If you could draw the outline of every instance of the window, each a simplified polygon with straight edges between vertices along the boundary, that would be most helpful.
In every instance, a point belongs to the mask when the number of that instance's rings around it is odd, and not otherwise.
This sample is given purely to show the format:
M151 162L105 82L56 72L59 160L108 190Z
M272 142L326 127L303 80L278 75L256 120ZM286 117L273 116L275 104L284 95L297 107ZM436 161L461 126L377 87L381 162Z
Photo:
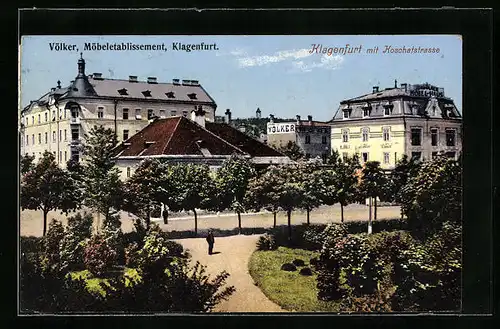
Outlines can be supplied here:
M71 159L72 159L77 162L79 162L79 154L78 150L72 150L71 153Z
M411 145L416 146L422 145L421 144L421 129L419 128L411 128Z
M160 118L165 118L165 110L161 110L159 111L160 115Z
M327 136L322 136L322 144L327 144Z
M343 117L344 119L348 119L350 116L350 110L348 109L344 109L343 112Z
M367 128L363 128L362 131L362 140L363 142L367 142L368 140L369 133L369 129Z
M365 117L369 117L370 113L370 108L368 107L364 107L363 110L363 118Z
M67 151L64 151L64 161L67 162Z
M79 129L77 128L72 128L71 131L72 135L72 139L74 140L78 140L79 138Z
M68 130L64 129L64 141L67 141L67 131Z
M122 119L124 120L128 120L129 118L129 109L125 108L123 108L122 113Z
M29 145L29 135L26 135L26 145Z
M419 161L421 158L421 152L412 152L411 157L413 159Z
M367 162L368 160L368 154L367 152L363 152L362 155L362 160L363 162Z
M55 121L56 117L56 114L54 109L52 112L52 121Z
M151 95L151 91L149 90L145 90L147 91L142 91L142 94L146 97L152 97Z
M387 106L385 106L384 109L384 116L389 116L391 113L391 107Z
M383 156L384 154L383 163L385 164L389 164L390 162L390 154L388 152L384 152Z
M306 135L305 138L305 144L310 144L311 142L310 135Z
M99 115L97 115L99 119L102 119L104 116L104 108L102 107L98 107L98 111L97 114Z
M171 116L176 116L177 115L177 111L173 110L171 112Z
M141 113L141 109L137 109L136 108L135 113L136 120L141 120L142 118Z
M59 141L62 141L62 130L59 130Z
M343 142L348 142L349 140L349 131L345 129L343 130L342 131L342 136Z
M188 113L187 111L184 111L182 112L184 117L187 117Z
M42 143L41 140L41 133L39 133L38 136L38 143L41 144Z
M438 129L436 128L431 128L431 145L433 146L437 146L438 144Z
M130 178L131 176L131 172L130 167L127 167L127 178Z
M167 92L166 94L168 98L175 98L175 96L174 92Z
M188 94L188 96L189 98L195 100L193 99L197 99L196 93L192 93Z
M41 121L41 114L38 114L38 122L40 125Z
M453 129L446 129L446 146L455 146L455 130Z
M32 116L32 125L34 125L34 116Z
M383 130L383 141L389 141L390 139L390 128L388 127L384 127Z
M123 139L124 141L128 139L129 137L129 130L123 130Z
M343 152L342 157L342 159L345 163L348 159L348 153L347 152Z
M118 92L120 95L128 95L127 90L128 89L122 88L124 89L119 89Z
M45 144L48 144L48 134L49 133L45 132Z
M35 145L35 136L33 133L32 138L32 145Z
M45 122L49 121L48 120L48 114L46 111L44 114L45 118Z
M151 120L152 119L154 115L154 111L152 109L148 109L148 115L147 113L148 120Z
M56 131L53 131L52 137L52 141L53 143L56 142Z
M62 151L59 151L59 162L62 162Z

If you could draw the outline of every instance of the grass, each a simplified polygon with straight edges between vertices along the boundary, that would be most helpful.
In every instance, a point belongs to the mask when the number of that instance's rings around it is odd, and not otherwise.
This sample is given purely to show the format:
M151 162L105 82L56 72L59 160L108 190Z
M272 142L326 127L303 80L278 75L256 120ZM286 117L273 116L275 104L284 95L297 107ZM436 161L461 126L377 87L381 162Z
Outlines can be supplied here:
M105 297L105 292L102 288L100 284L103 283L110 287L109 279L114 276L102 277L95 277L87 270L80 271L70 272L71 278L74 280L81 279L85 280L87 287L88 291L94 293L99 294ZM134 281L140 280L140 276L136 269L130 268L124 268L119 275L123 275L125 278L125 282L127 286L130 285Z
M319 255L318 252L280 247L276 250L272 251L255 251L250 258L249 267L250 274L256 283L268 298L286 310L300 312L338 312L340 302L330 302L318 301L317 296L318 290L316 286L316 272L311 276L303 276L299 274L300 267L297 271L289 272L281 270L281 266L285 263L290 263L296 259L302 259L305 263L305 267L310 267L309 262L310 259Z

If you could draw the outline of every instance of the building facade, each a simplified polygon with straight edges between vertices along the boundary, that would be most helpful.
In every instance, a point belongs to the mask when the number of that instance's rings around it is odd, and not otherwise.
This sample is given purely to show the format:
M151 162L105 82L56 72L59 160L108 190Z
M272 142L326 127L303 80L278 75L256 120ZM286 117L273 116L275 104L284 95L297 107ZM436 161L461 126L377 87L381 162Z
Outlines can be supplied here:
M298 114L295 122L275 122L271 114L271 119L267 126L267 144L276 147L281 147L286 145L290 141L297 144L308 159L313 158L321 158L324 162L331 152L331 126L324 122L314 121L311 115L308 116L308 120L302 120Z
M113 129L116 133L118 141L126 140L147 126L154 117L164 118L179 115L188 117L193 109L204 109L208 121L214 121L217 106L215 102L199 83L198 81L173 79L172 83L159 83L155 77L148 77L146 81L140 81L137 76L129 76L129 79L111 79L103 78L101 73L85 74L85 60L81 57L78 61L78 74L68 87L61 87L59 80L58 86L21 110L20 117L20 135L21 155L35 155L35 160L39 159L45 150L53 152L58 163L63 167L70 158L80 159L82 144L87 133L95 125Z
M378 87L374 87L372 93L358 97L342 101L339 107L330 123L332 127L331 144L333 150L337 150L342 157L351 156L356 153L360 158L360 162L373 161L379 161L383 169L392 169L399 160L405 155L421 160L430 159L439 154L443 154L449 157L457 159L462 149L462 118L452 99L445 96L444 89L426 83L416 85L402 84L398 88L396 80L394 88L387 88L380 91Z

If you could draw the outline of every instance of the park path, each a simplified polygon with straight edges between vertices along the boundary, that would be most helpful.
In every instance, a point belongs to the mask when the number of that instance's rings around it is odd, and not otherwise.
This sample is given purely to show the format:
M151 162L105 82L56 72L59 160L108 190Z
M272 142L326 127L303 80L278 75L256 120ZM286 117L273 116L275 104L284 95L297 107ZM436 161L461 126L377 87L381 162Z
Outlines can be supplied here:
M175 240L183 245L191 253L193 262L199 261L202 264L207 266L207 272L212 278L217 274L225 270L230 274L226 282L236 288L236 292L231 295L227 301L223 301L215 308L214 312L286 312L277 305L270 301L255 284L248 270L248 263L250 258L256 247L256 243L260 235L236 235L225 237L216 237L215 242L213 255L208 255L208 249L206 240L202 238L183 239Z

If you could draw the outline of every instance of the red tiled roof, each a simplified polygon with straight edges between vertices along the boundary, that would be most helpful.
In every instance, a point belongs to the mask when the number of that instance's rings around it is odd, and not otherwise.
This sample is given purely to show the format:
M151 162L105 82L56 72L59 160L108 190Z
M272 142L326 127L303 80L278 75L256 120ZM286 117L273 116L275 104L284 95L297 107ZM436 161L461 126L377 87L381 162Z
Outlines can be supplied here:
M271 156L278 157L285 156L274 149L261 142L254 139L242 132L234 128L227 124L223 123L205 122L205 128L226 141L237 147L243 151L253 156Z
M157 119L123 143L117 146L114 153L118 156L179 155L202 155L201 148L207 149L213 155L230 155L234 153L243 154L242 149L234 145L190 120L184 117L177 116L164 119Z

